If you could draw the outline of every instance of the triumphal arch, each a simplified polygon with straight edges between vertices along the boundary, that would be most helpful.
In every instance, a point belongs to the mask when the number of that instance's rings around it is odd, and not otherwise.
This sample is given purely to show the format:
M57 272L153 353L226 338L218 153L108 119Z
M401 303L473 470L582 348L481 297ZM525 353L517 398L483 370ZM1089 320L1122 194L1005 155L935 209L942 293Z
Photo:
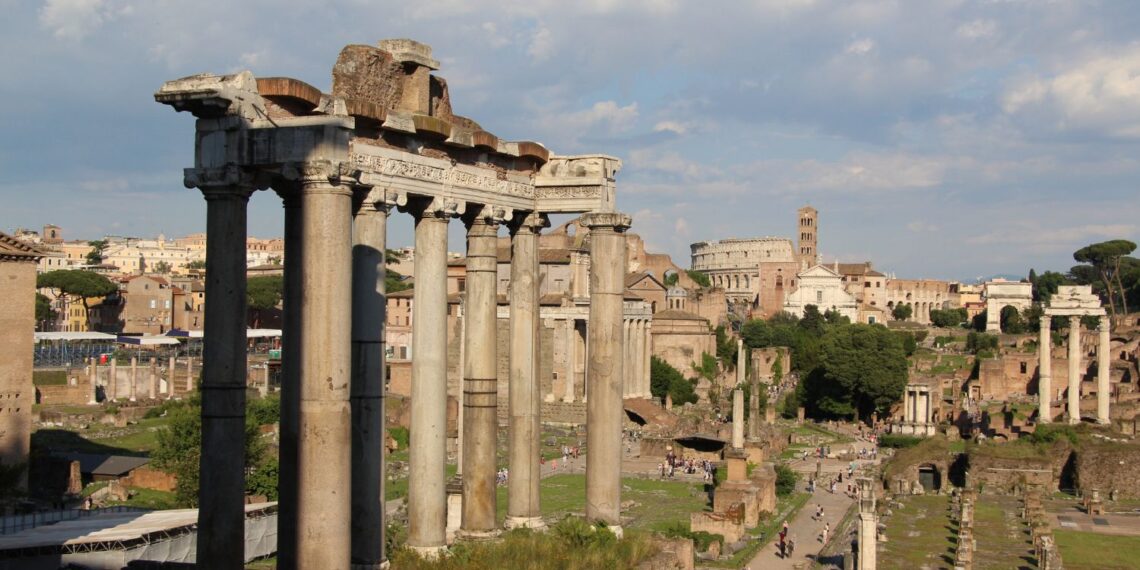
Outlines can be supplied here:
M245 255L247 200L254 191L270 188L283 199L285 227L285 277L279 528L279 565L283 568L381 568L387 565L384 549L384 282L387 215L394 209L415 218L414 315L408 545L429 556L446 547L445 431L446 423L447 226L456 219L467 228L463 394L462 533L477 538L495 533L496 365L496 233L504 225L511 235L508 526L539 527L539 307L538 236L553 213L580 213L589 233L591 260L588 350L587 518L619 526L622 400L625 233L632 220L615 210L615 177L621 161L604 155L557 156L535 142L501 140L474 121L453 113L446 80L431 74L439 66L428 46L409 40L385 40L377 46L345 46L333 68L330 94L292 77L255 78L249 71L228 75L197 75L164 83L154 99L196 116L195 165L185 170L184 185L200 190L207 202L207 298L202 396L201 484L197 564L214 569L242 567L243 543L246 270Z
M1052 317L1069 317L1068 358L1067 417L1069 423L1080 423L1080 387L1085 368L1081 366L1082 351L1080 342L1081 318L1085 316L1099 317L1099 345L1097 349L1097 397L1096 422L1102 424L1109 424L1110 360L1110 337L1109 320L1099 298L1092 291L1091 286L1062 286L1050 299L1041 322L1038 355L1039 422L1048 423L1052 421L1051 403L1056 395L1052 386L1051 331Z

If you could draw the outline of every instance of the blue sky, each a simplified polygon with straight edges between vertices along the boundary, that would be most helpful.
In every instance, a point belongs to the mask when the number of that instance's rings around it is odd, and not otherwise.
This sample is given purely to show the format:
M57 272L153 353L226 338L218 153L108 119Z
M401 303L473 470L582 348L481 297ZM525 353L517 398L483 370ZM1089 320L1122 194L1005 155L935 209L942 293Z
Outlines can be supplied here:
M1140 10L1131 1L1001 0L864 1L774 0L717 3L668 0L342 1L0 0L0 194L0 230L56 223L71 237L180 235L204 229L205 205L198 192L181 187L181 168L192 164L193 118L154 103L151 95L165 80L197 73L251 69L257 76L289 75L328 90L331 67L343 45L407 36L434 46L456 110L503 138L541 141L557 153L605 152L623 158L617 199L650 247L687 266L690 242L731 237L794 234L795 208L808 202L820 210L820 249L826 260L867 261L898 276L964 279L974 276L1070 267L1072 251L1088 243L1120 237L1140 240ZM281 235L281 206L274 194L260 193L251 202L250 234L262 237ZM392 246L411 245L411 220L397 213L389 226ZM462 235L455 223L449 248L462 251Z

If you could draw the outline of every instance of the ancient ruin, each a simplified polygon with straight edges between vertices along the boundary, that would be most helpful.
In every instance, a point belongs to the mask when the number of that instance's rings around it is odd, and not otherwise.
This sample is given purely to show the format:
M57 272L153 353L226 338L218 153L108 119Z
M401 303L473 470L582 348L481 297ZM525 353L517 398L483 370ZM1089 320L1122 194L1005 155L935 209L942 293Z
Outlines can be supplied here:
M330 94L294 78L256 78L248 71L227 75L199 75L167 82L155 95L156 101L196 115L195 166L185 170L185 186L200 189L207 201L207 307L202 391L203 431L198 563L214 568L237 568L242 562L242 433L245 393L244 322L231 316L245 313L244 250L247 200L254 191L271 188L282 197L285 214L285 307L281 436L280 567L377 568L385 566L383 493L384 341L383 336L385 219L393 208L415 217L414 357L411 373L411 485L408 498L410 547L430 557L446 548L445 429L447 414L447 227L451 218L460 218L468 229L468 271L465 309L476 332L464 348L463 531L474 536L493 531L495 458L494 377L494 282L482 277L497 227L506 226L511 233L510 448L509 526L538 526L539 337L538 237L550 213L587 213L582 222L591 229L591 299L589 308L587 518L619 526L624 338L622 304L625 233L631 218L615 211L615 176L622 163L604 155L556 156L537 143L503 141L452 110L446 81L430 73L439 67L428 46L409 40L384 40L377 46L351 45L343 49L334 68Z
M1003 281L993 281L985 283L986 299L986 332L1001 332L1001 311L1006 306L1012 306L1020 312L1029 308L1032 304L1032 284L1023 282Z
M1052 345L1050 326L1045 326L1053 317L1065 316L1069 317L1067 410L1068 423L1080 423L1081 380L1083 376L1081 343L1080 339L1081 317L1090 316L1100 317L1097 377L1097 395L1096 422L1102 424L1109 424L1110 366L1109 362L1110 340L1108 319L1099 298L1092 293L1091 286L1066 286L1062 285L1044 310L1043 324L1040 328L1039 357L1039 421L1043 423L1052 422L1052 400L1057 396L1051 383Z

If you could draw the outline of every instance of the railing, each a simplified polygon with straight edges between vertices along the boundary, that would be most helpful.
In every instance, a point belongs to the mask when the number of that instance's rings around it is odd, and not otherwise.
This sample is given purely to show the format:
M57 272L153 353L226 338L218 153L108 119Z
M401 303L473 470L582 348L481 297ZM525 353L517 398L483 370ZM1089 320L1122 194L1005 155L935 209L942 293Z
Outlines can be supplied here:
M60 522L80 519L106 513L148 513L151 509L123 506L108 507L88 510L78 509L68 509L39 512L19 515L11 515L0 517L0 535L14 534L28 529Z

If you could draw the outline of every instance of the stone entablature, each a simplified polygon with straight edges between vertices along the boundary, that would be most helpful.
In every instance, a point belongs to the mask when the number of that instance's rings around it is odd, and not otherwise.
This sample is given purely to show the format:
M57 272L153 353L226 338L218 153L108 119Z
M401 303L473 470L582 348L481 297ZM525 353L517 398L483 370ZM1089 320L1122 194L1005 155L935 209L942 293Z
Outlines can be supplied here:
M1111 345L1109 320L1099 298L1093 294L1091 286L1076 286L1062 285L1051 298L1044 312L1038 345L1039 387L1039 422L1047 423L1053 420L1052 401L1054 394L1052 387L1051 322L1053 317L1060 316L1069 318L1067 409L1068 422L1072 424L1081 422L1080 407L1083 351L1081 347L1081 318L1087 316L1099 317L1097 360L1097 394L1096 421L1100 424L1110 424L1109 396L1110 387L1110 355Z

